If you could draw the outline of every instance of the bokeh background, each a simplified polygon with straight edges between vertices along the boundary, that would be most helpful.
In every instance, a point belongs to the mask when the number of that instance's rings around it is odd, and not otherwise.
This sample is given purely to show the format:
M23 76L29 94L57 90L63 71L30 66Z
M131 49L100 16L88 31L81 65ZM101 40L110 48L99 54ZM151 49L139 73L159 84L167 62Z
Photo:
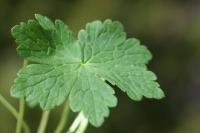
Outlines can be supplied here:
M200 133L200 0L0 0L0 93L6 97L17 109L18 107L18 101L10 96L9 89L16 76L16 73L20 68L22 64L22 58L18 56L15 50L16 44L10 34L11 27L22 21L25 21L34 17L34 13L40 13L54 19L58 18L64 21L71 29L77 33L79 29L83 28L86 23L97 19L102 20L109 18L122 22L129 37L135 37L141 40L141 42L147 46L153 54L153 59L148 66L153 71L157 74L159 83L166 94L165 98L161 100L144 99L140 102L135 102L131 100L124 94L116 89L119 100L118 106L111 110L110 117L107 118L103 126L99 128L89 127L86 133ZM0 133L13 133L15 128L16 120L0 103ZM42 113L39 107L32 109L26 107L25 119L35 133ZM53 110L47 129L47 133L53 133L53 130L57 124L62 106ZM70 113L70 119L66 126L66 130L76 114Z

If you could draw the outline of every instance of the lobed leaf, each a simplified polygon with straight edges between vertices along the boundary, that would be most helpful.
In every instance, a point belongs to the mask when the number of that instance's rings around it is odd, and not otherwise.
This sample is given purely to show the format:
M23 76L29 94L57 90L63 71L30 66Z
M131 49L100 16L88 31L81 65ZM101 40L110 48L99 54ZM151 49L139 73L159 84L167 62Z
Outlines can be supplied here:
M11 89L11 94L16 97L24 96L29 103L40 104L41 108L45 110L49 110L60 104L69 96L70 107L74 112L78 112L82 111L92 125L99 126L103 123L104 117L108 117L109 113L109 107L115 107L117 103L117 99L114 95L114 91L110 85L104 81L107 81L114 85L118 86L123 91L132 99L138 101L143 97L159 99L165 96L158 83L155 82L156 78L155 74L147 69L146 65L152 57L151 54L145 46L141 45L137 39L133 38L127 38L122 25L116 21L112 21L108 19L103 22L99 21L95 21L87 24L85 29L81 30L78 35L78 39L75 38L73 34L65 24L60 20L56 20L54 24L50 19L41 15L35 14L36 20L30 20L26 23L22 23L12 28L12 35L16 40L18 54L32 63L19 71L17 79Z

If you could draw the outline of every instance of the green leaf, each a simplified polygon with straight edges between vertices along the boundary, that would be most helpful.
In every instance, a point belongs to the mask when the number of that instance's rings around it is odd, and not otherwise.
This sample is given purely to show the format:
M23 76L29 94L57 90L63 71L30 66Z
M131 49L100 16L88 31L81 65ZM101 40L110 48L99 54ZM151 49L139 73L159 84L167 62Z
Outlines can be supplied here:
M42 18L41 14L38 20L39 21L31 20L30 20L26 23L23 22L18 25L14 26L11 31L13 37L16 38L16 43L18 44L17 51L19 55L30 61L41 63L50 64L58 64L69 63L74 61L75 62L79 61L80 56L80 52L79 45L73 43L76 43L75 39L72 33L68 28L69 27L65 26L63 22L59 20L56 20L55 24L54 29L48 30L39 24L45 24L47 20L49 20L48 23L50 20L45 17Z
M41 26L46 30L51 30L55 29L55 27L52 21L48 18L39 14L35 14L35 17L38 21Z
M115 107L117 103L117 99L114 95L114 90L105 81L117 86L123 91L132 99L137 101L142 99L143 97L159 99L165 96L158 83L155 82L156 78L155 74L147 69L146 65L152 57L151 54L145 46L141 45L137 39L133 38L127 39L126 35L123 30L123 26L118 21L112 21L108 19L103 22L99 21L95 21L87 24L85 29L80 31L77 40L73 34L65 24L60 20L56 20L54 24L50 19L38 14L35 16L37 20L30 20L26 23L22 23L12 28L12 34L18 44L17 49L18 54L33 63L21 69L15 82L11 89L11 94L16 97L24 96L29 103L39 103L42 109L47 110L51 109L60 104L69 96L70 107L74 112L78 112L82 111L92 125L99 126L103 123L104 117L108 117L109 113L109 107Z
M84 111L83 112L90 122L96 126L100 126L103 122L104 121L103 117L108 117L109 113L108 107L115 107L117 103L117 99L116 98L113 94L114 94L114 90L96 75L90 72L90 70L85 66L86 67L81 67L78 71L79 74L70 94L70 97L69 97L71 109L76 112L80 111Z
M65 99L69 93L70 89L70 85L71 87L75 81L76 77L76 76L69 71L62 71L66 68L62 68L66 66L54 66L43 64L31 64L24 68L18 73L18 77L15 84L12 87L11 95L16 96L16 97L25 96L27 101L40 103L41 107L46 110L50 109L57 105L61 104Z

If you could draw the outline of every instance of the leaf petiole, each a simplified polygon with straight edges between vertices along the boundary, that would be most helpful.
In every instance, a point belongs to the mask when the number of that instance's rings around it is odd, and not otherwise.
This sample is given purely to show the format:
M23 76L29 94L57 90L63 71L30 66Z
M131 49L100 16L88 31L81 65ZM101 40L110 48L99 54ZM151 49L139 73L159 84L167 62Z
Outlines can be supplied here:
M39 127L37 133L44 133L45 132L48 121L49 117L50 111L46 111L42 113L42 115Z
M85 118L85 120L84 118L80 124L79 128L77 129L76 133L84 133L88 125L88 119Z
M25 108L25 104L24 97L22 97L20 98L19 109L19 113L17 119L17 124L15 132L17 133L21 133L22 123L23 123L23 119ZM28 61L26 60L24 60L22 68L23 67L25 67L28 63Z
M5 108L17 119L18 119L18 114L17 110L4 98L0 93L0 101L2 104L2 106L3 104ZM22 125L24 129L25 133L30 133L30 130L27 124L25 123L27 122L22 121Z
M84 133L85 129L86 130L88 123L88 119L86 118L85 117L83 113L81 112L80 112L77 117L76 117L74 121L67 132L65 133Z
M61 133L64 128L66 123L68 119L69 109L69 104L67 101L64 106L64 108L62 113L61 118L57 127L54 133Z
M21 130L23 119L25 108L25 104L24 97L21 97L20 99L19 108L19 112L17 122L16 131L14 132L18 133L21 133Z

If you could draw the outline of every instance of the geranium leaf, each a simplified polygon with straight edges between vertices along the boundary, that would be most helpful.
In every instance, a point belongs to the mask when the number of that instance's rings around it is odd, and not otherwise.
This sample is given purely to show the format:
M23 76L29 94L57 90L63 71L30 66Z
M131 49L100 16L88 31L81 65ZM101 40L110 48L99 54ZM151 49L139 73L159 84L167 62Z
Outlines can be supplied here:
M103 123L104 117L108 117L109 113L109 107L114 107L117 103L117 99L114 95L114 91L110 85L106 83L106 81L119 87L122 91L126 92L129 97L134 100L141 100L143 97L159 99L165 96L163 92L159 87L159 83L155 82L156 78L155 74L147 69L146 65L151 58L151 54L145 46L141 45L137 39L133 38L127 38L122 25L116 21L112 21L108 19L103 22L99 21L95 21L87 24L85 29L81 30L78 35L78 39L75 38L73 34L65 24L60 20L56 20L54 24L49 18L36 14L36 20L30 20L26 23L22 23L12 28L12 34L18 44L17 49L18 54L32 63L19 71L17 79L11 89L11 94L16 97L24 96L29 103L39 103L42 109L47 110L54 108L56 105L60 105L69 96L70 107L75 112L83 112L93 126L99 126Z

